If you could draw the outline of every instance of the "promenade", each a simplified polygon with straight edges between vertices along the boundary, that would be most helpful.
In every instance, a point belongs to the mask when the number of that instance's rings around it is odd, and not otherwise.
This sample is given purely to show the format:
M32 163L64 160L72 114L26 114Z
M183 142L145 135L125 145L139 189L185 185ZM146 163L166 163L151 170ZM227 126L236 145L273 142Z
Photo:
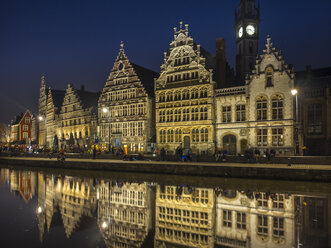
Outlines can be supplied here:
M71 169L105 171L134 172L164 174L200 176L223 177L248 178L265 179L298 180L305 180L331 182L331 165L290 164L290 166L286 164L247 163L208 162L183 162L161 161L151 161L147 160L137 161L126 161L115 159L101 159L73 158L67 158L64 163L60 162L55 158L25 157L0 157L0 164L5 165L11 165L31 167L56 168L61 169Z

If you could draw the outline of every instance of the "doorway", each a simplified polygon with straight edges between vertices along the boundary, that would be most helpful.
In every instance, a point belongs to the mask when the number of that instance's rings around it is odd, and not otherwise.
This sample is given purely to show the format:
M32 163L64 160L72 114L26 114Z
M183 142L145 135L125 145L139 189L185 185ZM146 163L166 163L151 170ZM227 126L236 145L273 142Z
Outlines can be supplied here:
M223 149L227 150L230 155L236 155L237 151L236 150L236 137L233 135L227 135L223 137Z
M190 149L190 136L184 136L184 149Z

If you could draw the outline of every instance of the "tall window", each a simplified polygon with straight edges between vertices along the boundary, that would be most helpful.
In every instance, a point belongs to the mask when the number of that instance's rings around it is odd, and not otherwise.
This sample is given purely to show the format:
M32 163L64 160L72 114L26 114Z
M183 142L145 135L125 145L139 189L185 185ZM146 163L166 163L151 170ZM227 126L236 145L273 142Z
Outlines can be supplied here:
M267 129L257 129L257 145L260 146L266 146L268 145L267 140Z
M176 129L175 134L175 142L181 142L182 140L182 133L181 129Z
M28 129L28 125L23 125L23 131L27 131Z
M222 122L225 123L231 122L231 106L223 106L222 109Z
M237 122L246 121L246 114L245 105L243 104L239 105L236 105L236 120Z
M138 136L142 136L143 134L143 122L138 122Z
M322 132L322 104L320 104L314 103L316 104L312 104L308 105L308 133L311 134L321 134Z
M127 136L127 123L123 123L123 136Z
M284 218L278 217L273 217L273 236L278 238L283 237L284 237Z
M199 142L199 129L192 129L192 141L195 142Z
M206 128L202 128L201 131L201 142L208 142L208 129Z
M259 194L258 197L258 206L261 207L268 207L268 198L266 194L267 193L257 193Z
M267 120L267 101L266 97L262 96L257 99L257 120Z
M26 124L30 123L30 117L26 117L25 119L25 123L28 123Z
M273 200L273 208L277 208L282 209L284 208L284 194L278 194L278 192Z
M284 142L283 141L283 128L272 128L272 145L275 146L283 146Z
M223 226L227 227L231 227L232 225L232 211L228 210L223 210Z
M144 104L138 104L138 115L143 115L144 113Z
M273 69L270 65L269 67L267 67L265 71L266 83L266 87L272 87L273 85Z
M278 120L283 119L283 100L282 96L278 95L274 95L272 99L272 119L274 120Z
M166 131L164 130L160 130L160 143L165 143L166 141Z
M237 228L240 229L246 229L246 213L238 212L237 213Z
M264 235L264 236L268 235L268 216L263 215L259 215L257 216L258 218L257 233L260 235Z

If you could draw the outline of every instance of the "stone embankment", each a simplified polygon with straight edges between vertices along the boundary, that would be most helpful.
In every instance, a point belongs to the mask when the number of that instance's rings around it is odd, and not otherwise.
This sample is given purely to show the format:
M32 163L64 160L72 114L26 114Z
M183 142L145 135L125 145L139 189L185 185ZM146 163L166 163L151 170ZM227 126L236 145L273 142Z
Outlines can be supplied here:
M5 165L12 165L26 167L66 169L76 169L81 170L104 171L133 172L178 175L203 176L218 177L244 178L267 179L290 180L303 180L316 181L331 182L331 165L282 164L268 164L260 163L252 164L248 163L208 162L185 162L155 161L148 160L140 161L130 161L103 159L95 159L97 160L87 159L69 158L63 163L58 161L54 158L50 159L46 158L20 157L0 157L0 164Z

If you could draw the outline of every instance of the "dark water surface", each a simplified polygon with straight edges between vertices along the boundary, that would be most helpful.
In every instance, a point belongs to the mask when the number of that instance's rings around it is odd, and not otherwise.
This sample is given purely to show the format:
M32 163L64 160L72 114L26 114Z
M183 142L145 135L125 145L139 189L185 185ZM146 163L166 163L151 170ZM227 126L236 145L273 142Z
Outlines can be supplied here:
M331 247L331 185L327 183L217 178L207 178L142 174L78 171L40 170L18 167L0 166L0 247L117 247L121 248L134 247L312 247Z

